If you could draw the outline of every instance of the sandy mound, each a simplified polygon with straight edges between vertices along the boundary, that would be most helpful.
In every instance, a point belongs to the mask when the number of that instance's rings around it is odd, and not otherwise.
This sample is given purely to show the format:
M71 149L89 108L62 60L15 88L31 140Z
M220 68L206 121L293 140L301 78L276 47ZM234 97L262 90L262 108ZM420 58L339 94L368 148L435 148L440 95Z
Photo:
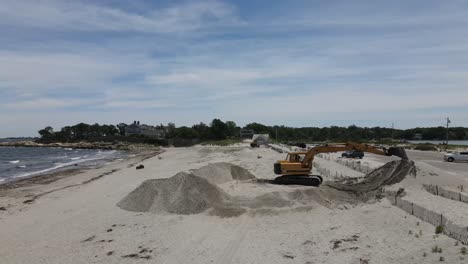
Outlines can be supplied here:
M210 183L215 184L220 184L231 181L236 180L244 180L255 179L255 176L253 175L247 170L241 167L229 163L223 162L215 163L209 164L200 168L196 170L192 171L192 174L205 179L209 181Z
M335 189L360 194L366 193L378 190L381 187L387 185L392 185L401 182L406 176L411 174L415 175L416 171L415 167L414 162L407 160L399 160L390 162L378 168L366 175L364 179L360 182L352 184L328 183L327 185Z
M252 198L231 196L215 185L234 180L244 180L256 178L246 170L229 163L218 163L210 164L199 169L190 174L181 172L168 179L155 179L145 181L116 205L125 210L139 212L151 212L155 213L164 212L179 214L196 214L209 210L209 214L224 217L231 217L240 215L248 211L255 214L263 212L271 214L286 210L294 210L304 208L308 210L315 204L320 204L327 207L333 207L345 203L354 204L365 201L373 197L380 191L382 186L395 184L400 182L408 175L416 171L413 162L404 160L390 162L371 172L360 182L352 184L332 183L325 184L319 188L301 189L290 191L268 193Z
M121 200L117 205L124 210L139 212L166 212L178 214L194 214L202 212L209 208L220 207L228 207L231 203L231 197L223 191L203 178L193 175L181 172L168 179L159 179L147 180Z
M165 212L184 215L201 213L207 210L210 215L214 215L222 217L231 217L238 216L248 211L255 214L266 210L270 213L274 213L279 212L280 208L286 208L289 210L295 210L297 206L302 206L314 200L307 197L311 194L305 193L299 197L292 196L286 192L276 192L265 194L252 198L230 196L221 189L204 178L191 174L181 172L168 179L158 179L148 180L144 182L119 202L117 206L127 211L160 213ZM234 175L245 177L243 169L239 174L234 173ZM222 168L227 169L225 163ZM234 172L238 170L235 165ZM219 170L219 165L214 167ZM207 168L213 168L213 166Z

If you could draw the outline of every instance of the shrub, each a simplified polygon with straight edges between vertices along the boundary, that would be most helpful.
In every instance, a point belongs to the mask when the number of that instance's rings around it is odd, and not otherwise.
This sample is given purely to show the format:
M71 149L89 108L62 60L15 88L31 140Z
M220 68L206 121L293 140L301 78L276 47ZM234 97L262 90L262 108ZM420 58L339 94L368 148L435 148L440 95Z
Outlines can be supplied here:
M466 247L462 247L460 250L460 253L464 255L468 254L468 249Z
M444 229L444 227L440 225L435 228L435 232L436 234L440 234L443 233Z
M437 149L435 145L431 144L417 144L414 148L415 150L428 151L437 151Z
M442 248L441 248L436 245L437 246L432 247L432 253L442 253Z

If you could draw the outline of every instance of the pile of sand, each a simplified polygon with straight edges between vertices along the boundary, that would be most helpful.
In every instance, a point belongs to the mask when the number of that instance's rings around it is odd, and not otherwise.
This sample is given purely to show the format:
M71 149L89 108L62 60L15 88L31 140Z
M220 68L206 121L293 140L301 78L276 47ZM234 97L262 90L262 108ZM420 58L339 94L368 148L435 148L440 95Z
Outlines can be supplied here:
M139 212L166 212L178 214L194 214L203 212L208 209L212 209L211 214L222 216L235 216L241 214L245 211L240 202L215 185L235 180L247 180L256 178L249 171L241 167L228 163L223 163L210 164L193 171L189 174L183 172L179 173L168 179L158 179L148 180L143 183L118 203L117 206L125 210Z
M168 179L154 179L145 181L116 205L125 210L139 212L166 212L178 214L193 214L200 213L209 208L222 207L228 207L232 204L230 196L222 190L205 179L194 175L181 172Z
M218 187L207 179L218 182L223 182L234 179L249 179L254 176L243 168L226 163L216 163L204 167L196 171L199 176L182 172L166 179L158 179L148 180L144 182L119 202L117 206L124 210L136 212L146 212L159 213L164 212L184 215L201 213L207 210L210 215L225 217L238 216L248 211L255 213L267 209L271 212L275 212L280 208L295 208L297 204L301 206L311 201L304 198L311 194L307 194L299 197L290 196L287 192L283 193L279 192L268 193L252 198L231 196Z
M401 160L391 162L371 172L360 182L352 184L328 183L319 188L301 189L291 191L267 193L253 198L231 196L215 185L235 180L243 180L256 178L245 169L228 163L218 163L210 164L194 171L190 174L182 172L177 174L170 178L147 180L129 194L117 204L121 209L137 212L149 212L156 213L165 212L179 214L196 214L209 210L209 214L225 217L237 216L249 210L255 213L266 209L274 213L281 208L295 209L305 206L310 206L317 203L327 207L332 207L344 203L354 204L365 201L375 195L376 191L380 191L382 186L395 184L401 181L408 175L415 172L415 167L413 161Z
M200 168L196 170L192 171L192 174L205 179L209 181L210 183L215 184L220 184L235 180L246 180L255 179L255 176L253 175L247 170L239 166L234 165L230 163L221 162L219 163L215 163L209 164Z
M349 184L333 183L327 183L327 185L335 189L343 191L352 192L358 194L370 193L379 189L383 186L388 185L392 185L401 182L406 176L411 174L415 175L416 169L413 161L405 160L396 160L388 163L374 170L365 176L365 177L361 182Z

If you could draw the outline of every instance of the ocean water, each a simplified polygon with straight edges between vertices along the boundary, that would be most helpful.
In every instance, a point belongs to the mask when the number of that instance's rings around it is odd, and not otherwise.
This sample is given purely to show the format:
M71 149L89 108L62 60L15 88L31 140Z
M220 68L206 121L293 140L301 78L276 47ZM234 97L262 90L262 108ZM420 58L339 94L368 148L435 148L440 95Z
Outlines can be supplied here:
M445 143L445 141L441 140L408 140L408 142L417 144L424 143L441 144ZM459 145L467 145L468 147L468 140L449 140L448 144Z
M78 149L38 147L0 147L0 184L8 181L40 174L45 174L59 170L63 170L71 168L89 168L97 166L123 158L127 155L125 152L112 150L94 150Z

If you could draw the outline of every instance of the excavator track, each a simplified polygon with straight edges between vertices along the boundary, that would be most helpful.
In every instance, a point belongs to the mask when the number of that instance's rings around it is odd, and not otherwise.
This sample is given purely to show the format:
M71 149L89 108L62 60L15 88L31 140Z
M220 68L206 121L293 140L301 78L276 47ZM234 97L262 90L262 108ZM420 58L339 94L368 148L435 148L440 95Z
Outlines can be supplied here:
M286 185L295 185L314 186L318 186L322 183L323 179L321 176L317 175L285 175L275 178L274 182L275 184Z

